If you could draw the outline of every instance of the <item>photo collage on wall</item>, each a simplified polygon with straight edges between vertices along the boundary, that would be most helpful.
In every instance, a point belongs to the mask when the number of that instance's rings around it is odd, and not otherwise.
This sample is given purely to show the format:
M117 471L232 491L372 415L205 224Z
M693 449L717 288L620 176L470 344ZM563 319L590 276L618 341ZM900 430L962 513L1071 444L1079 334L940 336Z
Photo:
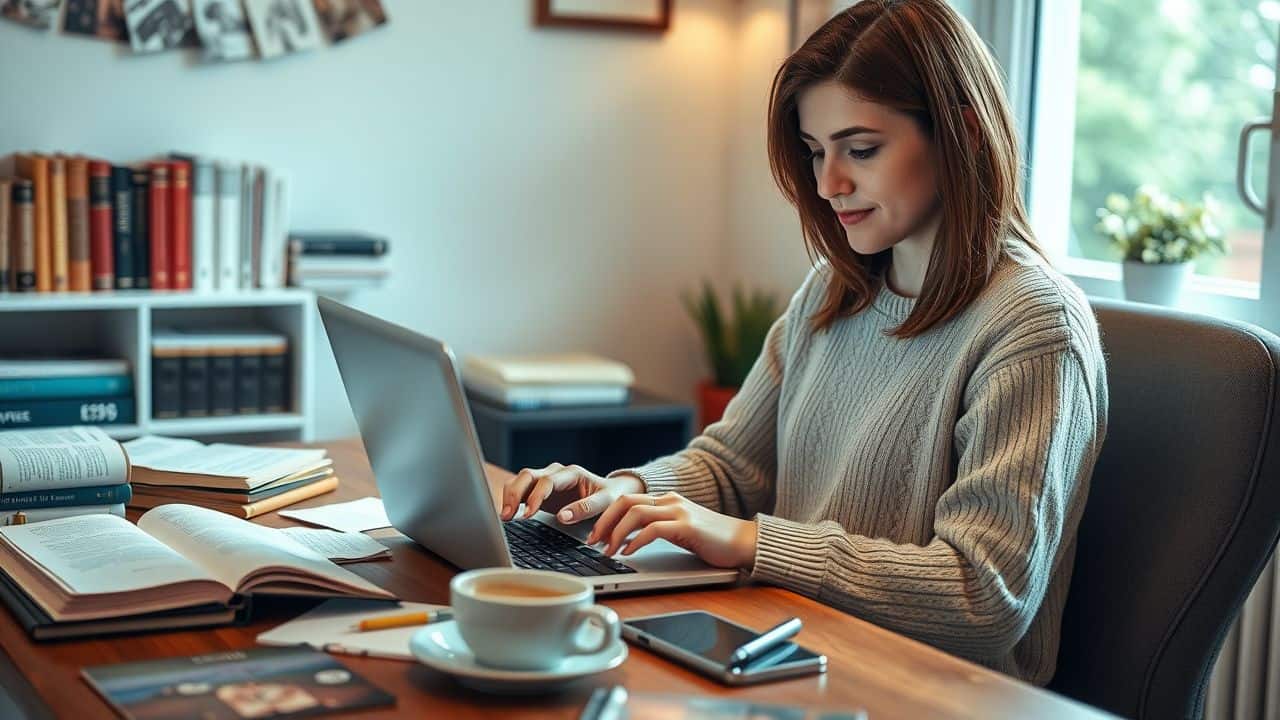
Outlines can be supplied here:
M151 53L182 47L199 48L205 61L212 62L274 58L342 42L389 22L381 0L0 0L0 17L41 31L60 26L63 33L128 44L135 53Z

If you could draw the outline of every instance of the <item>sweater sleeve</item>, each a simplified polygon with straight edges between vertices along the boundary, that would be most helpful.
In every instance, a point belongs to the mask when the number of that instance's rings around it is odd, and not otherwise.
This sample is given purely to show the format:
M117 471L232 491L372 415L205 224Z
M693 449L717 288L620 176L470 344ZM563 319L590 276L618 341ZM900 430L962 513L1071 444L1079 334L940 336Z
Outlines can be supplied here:
M1017 360L985 374L977 387L967 390L965 407L953 430L958 465L955 482L935 503L934 538L923 547L848 533L837 522L799 523L763 514L758 516L758 544L752 578L780 585L842 608L874 623L968 658L992 657L1009 651L1027 631L1045 595L1052 572L1062 554L1072 543L1106 425L1097 405L1101 371L1084 367L1075 351L1064 348Z
M795 329L806 324L805 297L823 276L815 267L790 300L787 310L771 326L759 356L746 377L742 387L729 403L721 420L710 425L682 451L655 460L641 467L616 470L608 475L631 474L639 476L649 493L676 492L692 501L721 513L746 518L772 506L776 479L778 404L785 368L786 348Z

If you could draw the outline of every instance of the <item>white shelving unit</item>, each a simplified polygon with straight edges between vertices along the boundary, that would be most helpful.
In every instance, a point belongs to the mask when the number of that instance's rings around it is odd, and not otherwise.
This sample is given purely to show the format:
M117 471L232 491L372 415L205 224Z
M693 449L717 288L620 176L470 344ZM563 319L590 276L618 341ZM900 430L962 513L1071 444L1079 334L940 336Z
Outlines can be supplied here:
M97 293L11 294L0 295L0 357L39 354L90 354L128 359L133 369L137 424L103 426L114 437L126 438L149 433L196 437L200 439L287 440L311 441L314 436L314 367L315 339L311 317L316 300L310 290L288 289L206 293L167 291L117 291ZM284 413L165 419L151 418L151 339L153 327L179 326L194 329L257 326L285 334L289 338L291 367L290 387L292 412Z

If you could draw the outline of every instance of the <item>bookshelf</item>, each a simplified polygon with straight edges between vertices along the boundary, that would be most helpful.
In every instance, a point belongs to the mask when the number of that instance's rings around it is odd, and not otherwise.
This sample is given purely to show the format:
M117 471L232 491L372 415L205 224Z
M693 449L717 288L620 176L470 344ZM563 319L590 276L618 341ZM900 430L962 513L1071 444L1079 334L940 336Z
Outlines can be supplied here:
M315 339L312 318L315 294L305 289L287 288L280 289L200 293L185 291L123 291L45 294L33 293L0 295L0 356L90 352L129 360L134 374L135 424L102 426L111 436L124 439L150 433L196 437L204 442L217 439L271 441L314 440L313 396ZM259 326L288 336L290 347L290 412L284 413L152 419L151 382L151 329L170 325L214 329L230 326Z

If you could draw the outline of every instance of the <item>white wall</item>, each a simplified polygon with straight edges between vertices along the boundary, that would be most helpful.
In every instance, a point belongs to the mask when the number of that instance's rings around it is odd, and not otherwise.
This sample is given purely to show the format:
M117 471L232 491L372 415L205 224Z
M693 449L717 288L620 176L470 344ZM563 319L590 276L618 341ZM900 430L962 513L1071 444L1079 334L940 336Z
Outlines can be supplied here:
M295 179L292 226L296 229L361 229L391 237L395 269L387 288L354 297L357 306L449 341L458 353L587 348L631 363L642 386L684 398L704 371L695 332L679 306L679 291L738 263L738 246L728 240L730 217L736 232L749 226L748 213L731 212L726 187L753 194L760 178L731 180L730 174L756 173L756 160L737 162L735 106L738 0L680 0L666 35L532 28L530 0L459 2L384 0L391 23L345 44L275 61L202 66L188 52L136 57L107 43L0 22L0 155L22 150L84 152L124 163L173 149L256 161L291 170ZM326 346L323 342L318 381L319 435L332 438L355 429Z

